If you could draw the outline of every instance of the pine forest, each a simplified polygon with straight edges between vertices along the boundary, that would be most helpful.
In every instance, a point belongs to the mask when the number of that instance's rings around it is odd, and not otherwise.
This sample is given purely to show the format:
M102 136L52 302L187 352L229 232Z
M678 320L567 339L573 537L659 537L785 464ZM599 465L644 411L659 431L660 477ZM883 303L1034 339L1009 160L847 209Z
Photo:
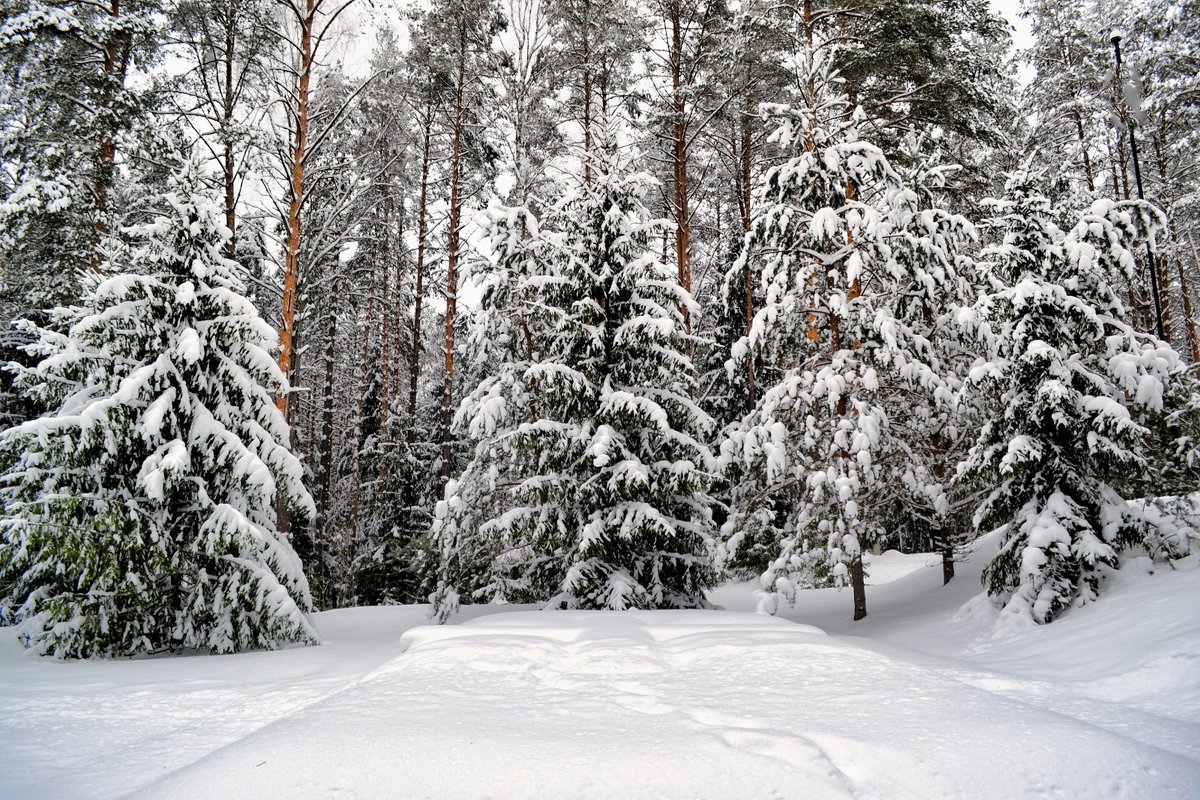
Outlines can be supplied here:
M4 299L0 559L5 613L29 648L61 656L122 655L187 648L224 652L316 640L306 615L316 609L429 601L443 620L468 603L530 603L565 609L706 608L706 591L729 579L759 579L761 610L785 608L803 587L846 586L847 614L868 614L864 553L940 552L944 581L954 578L956 553L980 534L1005 531L982 577L994 602L1043 623L1096 596L1127 550L1166 562L1187 554L1196 539L1190 496L1200 478L1200 331L1200 6L1162 0L1024 0L1024 45L986 0L809 0L788 4L710 0L442 0L399 7L362 0L113 0L100 3L17 0L0 5L0 290Z
M0 742L0 795L14 797L512 797L832 798L1195 797L1200 778L1200 516L1200 0L0 0Z

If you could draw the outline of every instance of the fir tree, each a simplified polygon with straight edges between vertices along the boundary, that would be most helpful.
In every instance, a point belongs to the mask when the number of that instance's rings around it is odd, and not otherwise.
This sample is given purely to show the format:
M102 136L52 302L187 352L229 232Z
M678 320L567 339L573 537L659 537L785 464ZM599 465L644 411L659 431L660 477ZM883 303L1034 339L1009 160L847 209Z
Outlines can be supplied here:
M307 513L313 504L301 482L301 465L287 450L288 429L273 400L285 384L270 355L276 336L245 297L237 265L222 254L228 235L220 206L202 192L197 168L189 166L164 198L166 211L152 223L128 232L141 246L112 253L79 307L57 310L58 326L38 331L36 368L22 370L18 382L54 412L6 431L4 441L22 454L3 479L4 516L0 522L0 554L18 579L8 600L23 642L36 652L64 657L113 656L187 648L224 652L318 640L306 615L311 606L307 583L291 545L275 530L276 501Z
M1000 396L1002 411L983 427L962 471L962 481L991 489L975 513L975 525L982 531L1005 527L1000 551L983 572L988 592L1014 612L1028 614L1039 623L1049 622L1071 605L1095 599L1105 567L1116 568L1118 552L1137 545L1171 553L1187 546L1167 519L1132 500L1127 488L1156 473L1153 432L1163 422L1164 400L1172 386L1183 380L1176 353L1165 343L1135 331L1114 287L1132 275L1135 260L1130 248L1161 226L1161 215L1147 203L1098 200L1073 228L1063 234L1049 218L1049 202L1036 191L1035 176L1019 171L1010 176L1005 199L991 202L999 214L994 224L1005 231L1002 243L985 251L986 263L1003 282L963 316L963 321L984 335L992 357L971 372L970 391Z

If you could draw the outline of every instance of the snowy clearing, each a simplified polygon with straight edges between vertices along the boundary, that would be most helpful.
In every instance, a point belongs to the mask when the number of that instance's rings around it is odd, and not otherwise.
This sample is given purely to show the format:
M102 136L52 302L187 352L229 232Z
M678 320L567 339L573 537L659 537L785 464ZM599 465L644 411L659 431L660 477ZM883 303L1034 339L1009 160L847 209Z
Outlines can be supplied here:
M978 565L960 564L960 577L943 590L936 556L877 556L867 621L850 623L848 593L806 591L788 620L755 615L752 585L729 586L715 593L727 612L542 612L499 608L471 609L463 625L427 626L424 607L351 608L316 615L325 646L268 653L65 663L25 655L8 630L0 640L0 797L668 797L673 798L1200 797L1200 567L1195 556L1151 577L1133 565L1119 575L1098 605L1074 610L1047 628L1002 619L978 599Z

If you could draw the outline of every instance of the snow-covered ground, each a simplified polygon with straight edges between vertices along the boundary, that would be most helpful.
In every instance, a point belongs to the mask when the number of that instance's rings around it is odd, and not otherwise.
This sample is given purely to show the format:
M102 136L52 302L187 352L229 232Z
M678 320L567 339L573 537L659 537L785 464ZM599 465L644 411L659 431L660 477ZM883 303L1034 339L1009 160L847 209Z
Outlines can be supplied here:
M867 620L851 623L849 593L807 591L785 620L755 615L752 584L724 587L714 597L727 611L604 613L474 608L462 624L430 628L420 607L349 609L316 615L326 645L279 652L66 664L25 655L8 630L0 638L0 797L212 797L681 798L1200 797L1200 565L1194 557L1152 576L1135 567L1118 574L1099 604L1075 610L1046 628L998 618L989 605L976 601L980 555L943 589L936 557L887 553L873 560Z

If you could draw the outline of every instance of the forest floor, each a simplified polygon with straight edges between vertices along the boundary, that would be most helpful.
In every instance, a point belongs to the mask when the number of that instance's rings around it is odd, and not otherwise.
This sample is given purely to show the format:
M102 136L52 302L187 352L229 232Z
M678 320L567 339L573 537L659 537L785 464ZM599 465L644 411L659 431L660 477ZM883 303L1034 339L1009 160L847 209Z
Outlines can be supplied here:
M0 798L180 797L689 798L1196 798L1200 791L1200 563L1195 556L1151 573L1134 561L1110 581L1098 603L1073 610L1046 628L1001 616L979 596L979 566L996 545L985 542L944 588L936 557L886 553L873 560L867 620L851 623L849 592L807 591L783 619L756 614L753 584L724 586L713 597L726 611L636 612L543 612L495 606L469 609L460 625L428 626L424 606L345 609L315 615L325 645L264 653L65 663L25 655L9 630L0 630Z

